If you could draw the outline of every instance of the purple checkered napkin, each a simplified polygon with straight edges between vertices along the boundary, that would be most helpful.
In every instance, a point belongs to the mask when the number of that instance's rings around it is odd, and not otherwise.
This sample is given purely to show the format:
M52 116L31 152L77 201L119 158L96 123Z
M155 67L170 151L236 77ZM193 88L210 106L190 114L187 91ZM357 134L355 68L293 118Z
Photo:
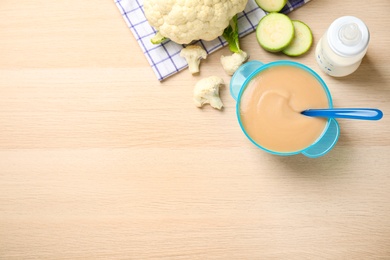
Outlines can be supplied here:
M184 69L188 66L186 60L180 56L180 51L184 46L168 40L161 44L153 45L150 41L157 31L149 25L143 11L143 0L114 0L128 26L134 35L141 48L157 77L160 81ZM244 11L238 14L238 18L239 36L242 37L254 31L259 21L266 13L258 7L254 0L249 0L247 5ZM209 54L227 45L227 43L223 37L219 37L212 41L205 41L201 40L196 43L202 46L206 51ZM311 0L289 0L286 6L280 11L283 13L288 13L310 1Z

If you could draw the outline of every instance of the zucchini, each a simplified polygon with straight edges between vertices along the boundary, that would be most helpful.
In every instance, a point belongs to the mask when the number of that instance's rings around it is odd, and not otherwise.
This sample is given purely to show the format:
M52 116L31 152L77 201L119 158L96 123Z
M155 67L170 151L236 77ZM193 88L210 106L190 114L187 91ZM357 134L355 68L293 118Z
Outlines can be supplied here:
M287 1L288 0L256 0L257 5L262 9L267 12L278 12L286 5Z
M294 26L291 20L287 15L280 13L269 13L261 19L256 29L256 37L261 47L268 51L273 52L277 52L281 51L289 45L292 41L294 37Z
M306 24L302 22L297 20L293 20L292 22L294 26L295 33L294 37L292 41L282 52L287 55L290 56L298 56L303 54L307 52L310 48L312 44L313 40L313 38L312 33L310 29Z

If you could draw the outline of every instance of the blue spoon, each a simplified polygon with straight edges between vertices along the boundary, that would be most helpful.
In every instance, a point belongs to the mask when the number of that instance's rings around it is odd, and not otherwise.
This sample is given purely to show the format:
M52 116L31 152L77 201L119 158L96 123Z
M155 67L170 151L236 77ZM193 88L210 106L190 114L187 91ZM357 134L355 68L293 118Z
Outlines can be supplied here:
M305 110L301 112L303 115L314 117L337 118L357 119L366 120L380 120L383 116L383 115L382 111L378 109L366 108L330 108L328 109L311 109Z

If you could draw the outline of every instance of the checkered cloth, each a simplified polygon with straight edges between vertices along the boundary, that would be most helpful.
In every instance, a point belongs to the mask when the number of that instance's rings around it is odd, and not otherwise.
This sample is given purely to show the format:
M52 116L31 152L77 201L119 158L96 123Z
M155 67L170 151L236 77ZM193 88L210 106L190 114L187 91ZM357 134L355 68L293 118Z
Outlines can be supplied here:
M188 66L186 60L180 56L180 51L184 46L168 40L161 44L154 45L149 40L155 35L156 30L150 26L145 17L143 9L143 0L114 0L125 21L135 37L157 77L160 81L184 69ZM266 13L258 7L254 0L249 0L244 12L238 14L238 18L239 36L242 37L254 31L259 21ZM226 41L223 37L219 37L212 41L205 41L201 40L194 43L202 46L206 51L209 54L227 45ZM283 13L288 13L310 1L311 0L289 0L286 6L280 11Z

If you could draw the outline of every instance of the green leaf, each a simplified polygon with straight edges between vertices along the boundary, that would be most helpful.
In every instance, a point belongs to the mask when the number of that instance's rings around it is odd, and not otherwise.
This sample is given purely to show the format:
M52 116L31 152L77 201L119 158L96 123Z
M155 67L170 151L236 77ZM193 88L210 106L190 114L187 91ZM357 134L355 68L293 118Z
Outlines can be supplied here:
M226 28L225 29L222 36L223 36L228 43L229 47L229 49L233 52L237 53L241 52L240 46L239 43L238 24L238 19L236 14L231 20L228 27Z
M160 32L157 32L151 39L151 43L154 44L159 44L165 41L166 39L167 41L167 38L161 35Z

